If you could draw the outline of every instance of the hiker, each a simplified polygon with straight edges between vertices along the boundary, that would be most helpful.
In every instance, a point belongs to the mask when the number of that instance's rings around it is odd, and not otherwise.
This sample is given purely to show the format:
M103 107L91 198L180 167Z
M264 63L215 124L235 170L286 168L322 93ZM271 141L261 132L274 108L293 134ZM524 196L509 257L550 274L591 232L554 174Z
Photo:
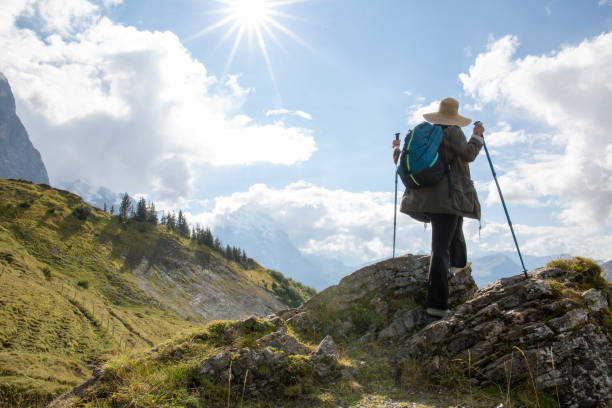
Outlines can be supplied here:
M437 112L423 114L425 120L435 125L440 125L443 130L443 137L438 153L443 162L449 164L449 170L439 182L431 186L415 189L407 188L404 193L400 207L400 211L421 222L431 222L432 232L431 261L430 261L426 310L431 316L444 317L448 312L448 272L455 273L468 267L466 245L463 233L463 216L480 220L481 207L470 174L468 163L474 161L483 146L484 128L480 122L476 122L469 142L460 128L468 125L471 120L458 114L459 102L452 98L446 98L441 101ZM400 154L400 141L396 139L392 142L393 158L397 164Z

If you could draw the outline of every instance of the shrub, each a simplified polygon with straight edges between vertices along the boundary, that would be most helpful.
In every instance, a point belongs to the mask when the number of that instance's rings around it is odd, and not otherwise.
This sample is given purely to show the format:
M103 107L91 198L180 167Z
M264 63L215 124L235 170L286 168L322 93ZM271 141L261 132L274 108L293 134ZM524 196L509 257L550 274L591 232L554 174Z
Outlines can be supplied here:
M77 219L84 221L88 218L91 213L91 207L90 207L86 205L78 205L73 212L73 213Z
M51 270L47 267L43 267L42 271L44 276L45 276L46 280L51 280L52 274L51 275Z
M549 262L545 267L554 267L565 270L578 272L582 275L582 279L580 283L587 288L593 287L599 289L604 289L607 285L605 280L601 275L601 267L594 261L590 259L581 257L574 257L567 259L559 259Z
M89 282L86 280L81 280L77 282L77 285L85 289L88 289L89 285Z

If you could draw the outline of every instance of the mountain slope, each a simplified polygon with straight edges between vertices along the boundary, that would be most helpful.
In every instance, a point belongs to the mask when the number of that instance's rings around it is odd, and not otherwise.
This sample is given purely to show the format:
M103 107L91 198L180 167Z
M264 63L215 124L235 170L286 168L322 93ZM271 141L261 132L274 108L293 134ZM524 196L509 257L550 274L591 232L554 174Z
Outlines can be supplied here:
M481 288L492 282L504 277L512 276L518 273L520 273L522 268L505 255L500 253L499 254L495 254L473 259L472 263L472 267L474 279L477 285Z
M47 172L38 150L34 148L24 127L16 113L15 100L8 82L2 73L0 73L0 177L13 178L20 178L30 180L37 183L49 183Z
M235 263L226 261L220 254L167 231L164 227L130 221L125 223L84 203L81 198L71 193L19 180L0 179L0 406L35 406L88 377L93 367L121 350L149 347L196 323L219 318L238 318L253 314L265 315L288 306L280 295L287 279L256 265L248 270ZM303 292L293 290L291 300Z

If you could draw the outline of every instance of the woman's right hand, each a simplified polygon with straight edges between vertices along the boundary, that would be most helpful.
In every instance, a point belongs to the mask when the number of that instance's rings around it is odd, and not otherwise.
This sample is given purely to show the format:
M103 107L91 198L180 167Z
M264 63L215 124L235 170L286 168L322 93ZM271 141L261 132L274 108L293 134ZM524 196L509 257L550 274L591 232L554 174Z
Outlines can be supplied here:
M478 121L474 123L474 127L473 134L483 137L484 132L485 130L482 124L482 122Z
M398 140L394 139L392 143L392 147L393 149L398 148L399 148L400 144L400 140Z

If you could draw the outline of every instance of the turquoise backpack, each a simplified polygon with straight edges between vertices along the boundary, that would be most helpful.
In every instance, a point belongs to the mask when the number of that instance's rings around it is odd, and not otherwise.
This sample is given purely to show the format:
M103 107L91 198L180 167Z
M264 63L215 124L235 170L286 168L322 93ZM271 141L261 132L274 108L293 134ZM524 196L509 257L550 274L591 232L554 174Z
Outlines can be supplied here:
M444 163L438 154L438 150L443 139L443 130L441 126L432 124L427 122L422 122L413 129L409 131L405 138L404 143L397 166L397 172L406 188L417 189L434 185L440 181L448 170L448 164Z

